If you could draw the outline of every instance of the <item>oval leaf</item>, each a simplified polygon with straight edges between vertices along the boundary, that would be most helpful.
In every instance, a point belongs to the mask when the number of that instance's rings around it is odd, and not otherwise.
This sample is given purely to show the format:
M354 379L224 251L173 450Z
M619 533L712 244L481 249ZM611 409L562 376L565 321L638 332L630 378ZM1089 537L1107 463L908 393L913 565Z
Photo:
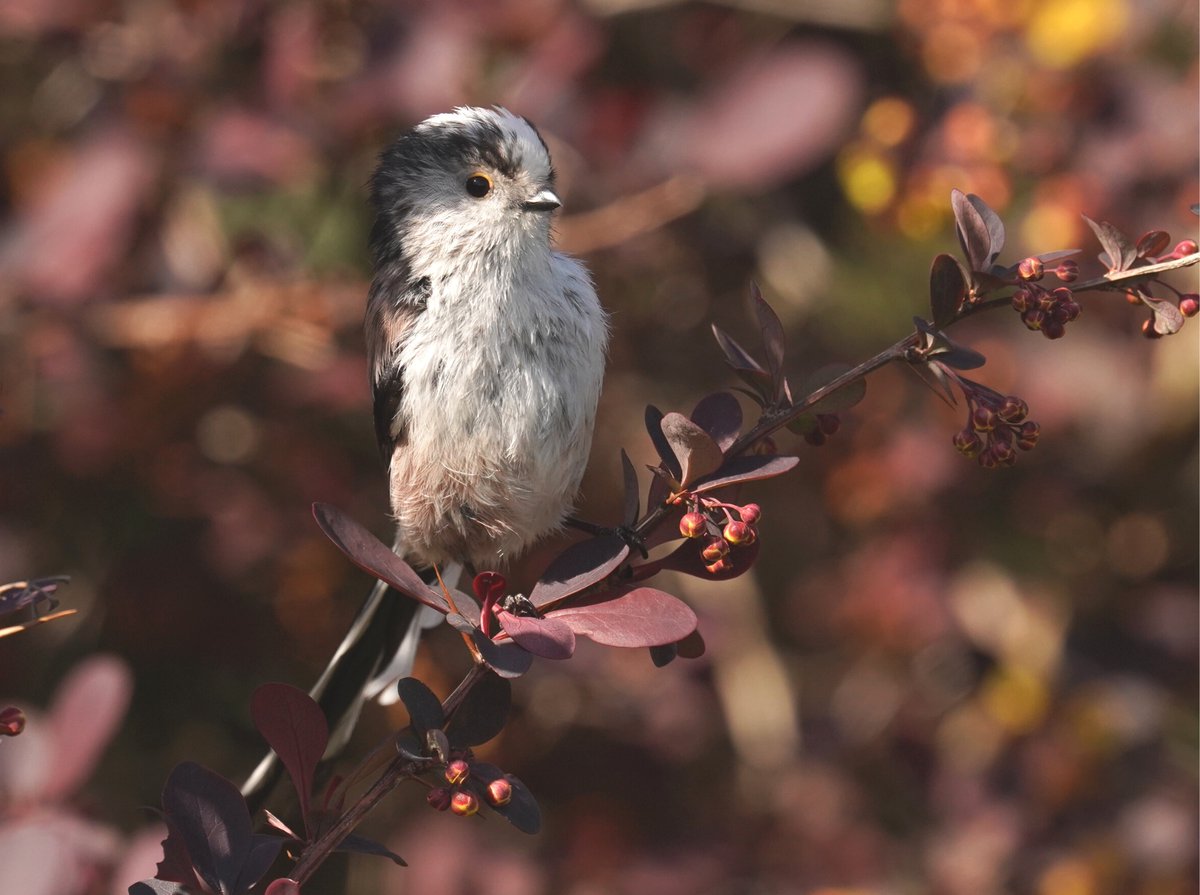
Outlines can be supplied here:
M658 408L652 405L647 405L645 412L645 424L650 438L659 456L663 468L678 481L682 475L678 459L663 431L662 424L664 416Z
M966 298L968 290L967 279L959 262L950 254L938 254L933 260L930 273L930 303L933 322L937 327L945 326L953 321Z
M661 422L662 430L664 435L678 459L681 470L681 483L685 485L713 472L719 468L724 458L723 453L714 440L699 426L681 414L672 412L667 414Z
M400 699L408 712L413 727L422 734L430 730L442 728L445 720L441 701L425 684L416 678L406 677L397 682L397 687Z
M329 734L327 721L319 705L304 691L285 683L267 683L258 687L251 696L250 709L253 723L283 764L298 795L302 814L307 830L313 780L316 768L326 749Z
M741 428L743 416L740 404L731 392L721 391L705 396L694 408L690 416L691 420L709 435L723 453L736 441Z
M499 734L507 722L511 707L511 685L508 680L493 674L480 679L470 690L447 723L446 728L452 747L457 748L477 746L487 742Z
M731 579L740 576L750 569L757 557L761 542L757 541L749 545L730 550L726 557L729 568L717 573L709 572L701 555L702 545L696 541L685 541L680 547L658 561L658 568L675 571L708 580L719 581Z
M757 283L751 282L751 302L756 319L759 325L773 391L773 396L776 400L783 394L783 373L785 354L785 340L783 327L777 315L762 295Z
M528 671L532 664L533 655L513 642L495 642L485 635L477 628L472 628L470 636L484 661L497 675L509 679L519 677Z
M792 456L771 455L771 456L754 455L735 457L727 461L721 469L713 476L695 484L691 489L694 494L704 493L735 484L773 477L786 473L798 464L799 458Z
M504 610L500 610L495 614L505 632L521 647L534 655L549 659L566 659L572 657L575 647L575 636L570 626L553 618L540 618L516 615Z
M360 524L333 506L314 502L312 512L319 526L326 535L356 566L389 585L395 590L444 614L450 610L442 595L428 587L411 567Z
M566 623L577 635L584 636L604 645L623 647L646 647L663 645L679 641L695 630L697 622L694 612L678 598L653 588L639 587L627 591L617 597L601 596L579 604L558 608L553 613L553 617Z
M624 489L624 504L622 518L624 525L632 527L636 522L640 511L640 489L636 469L626 452L622 448L621 455Z
M540 609L560 601L594 584L604 580L617 569L629 553L630 547L617 535L602 535L570 545L551 562L535 585L530 595L530 601Z

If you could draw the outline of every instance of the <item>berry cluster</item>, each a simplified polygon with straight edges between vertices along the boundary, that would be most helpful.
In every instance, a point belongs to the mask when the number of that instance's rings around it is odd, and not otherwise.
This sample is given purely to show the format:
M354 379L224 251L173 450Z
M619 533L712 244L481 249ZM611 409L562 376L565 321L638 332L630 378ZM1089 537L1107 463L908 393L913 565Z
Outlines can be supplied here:
M966 427L954 435L953 444L965 457L977 459L980 465L986 468L1006 467L1015 464L1018 450L1027 451L1036 445L1040 430L1037 423L1027 419L1028 407L1023 400L1015 396L1005 396L962 377L958 377L967 401L968 419Z
M470 761L471 755L468 749L463 755L448 762L444 767L443 776L448 786L437 786L431 789L426 797L429 805L439 811L449 810L460 816L471 816L478 812L484 800L493 807L502 807L512 801L513 787L510 781L503 776L492 774L483 777L473 772Z
M1195 240L1187 239L1177 242L1170 252L1166 251L1171 238L1166 231L1154 230L1143 234L1134 247L1134 267L1176 260L1196 253L1199 249ZM1175 293L1180 314L1184 317L1193 317L1200 312L1200 296L1195 293L1181 293L1169 284L1160 280L1157 284ZM1160 300L1155 299L1148 284L1138 284L1126 290L1126 299L1131 305L1148 304L1152 310ZM1142 324L1142 333L1148 338L1158 338L1165 332L1156 325L1155 315L1159 312L1155 312Z
M731 548L750 547L757 539L756 524L761 515L761 508L755 503L739 506L722 502L714 498L698 497L689 511L681 518L679 528L684 537L692 539L706 539L701 554L707 571L711 574L718 574L729 570L733 567L728 558Z
M1037 283L1047 275L1044 263L1039 257L1027 257L1018 264L1017 273L1022 285L1012 295L1012 306L1020 315L1027 328L1040 332L1049 339L1057 339L1065 335L1065 325L1078 318L1081 308L1070 289L1064 286L1049 289ZM1051 271L1061 282L1072 282L1078 277L1078 265L1073 260L1063 260Z

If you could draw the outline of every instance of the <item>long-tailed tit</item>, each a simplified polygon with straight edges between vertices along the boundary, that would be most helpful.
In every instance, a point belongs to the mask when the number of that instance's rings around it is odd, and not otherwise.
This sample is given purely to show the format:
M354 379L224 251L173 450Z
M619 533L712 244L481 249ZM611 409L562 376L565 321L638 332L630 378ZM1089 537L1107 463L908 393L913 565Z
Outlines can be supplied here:
M499 567L560 524L570 512L588 457L607 344L607 321L584 266L550 247L551 218L560 203L548 149L532 123L503 109L460 108L422 122L384 150L371 184L376 220L371 236L375 273L367 302L365 330L377 441L388 467L396 552L417 568L462 566L475 571ZM313 693L325 709L336 741L348 736L362 702L410 670L420 625L411 601L397 597L381 584L373 591Z

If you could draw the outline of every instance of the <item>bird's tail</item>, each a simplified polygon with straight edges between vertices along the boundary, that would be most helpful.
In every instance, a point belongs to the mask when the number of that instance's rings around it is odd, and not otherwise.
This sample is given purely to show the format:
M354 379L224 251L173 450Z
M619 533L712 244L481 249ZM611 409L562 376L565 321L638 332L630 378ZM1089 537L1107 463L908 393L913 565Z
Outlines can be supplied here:
M377 699L384 704L395 702L398 697L394 683L411 672L421 632L443 620L442 616L393 591L384 582L377 582L357 614L349 630L310 692L323 711L329 724L330 736L324 760L335 758L348 743L366 699ZM259 806L273 787L279 772L278 758L271 751L261 761L242 786L242 793L253 810ZM449 567L443 571L443 579L452 587L461 573L461 567ZM433 571L429 570L421 575L435 580Z

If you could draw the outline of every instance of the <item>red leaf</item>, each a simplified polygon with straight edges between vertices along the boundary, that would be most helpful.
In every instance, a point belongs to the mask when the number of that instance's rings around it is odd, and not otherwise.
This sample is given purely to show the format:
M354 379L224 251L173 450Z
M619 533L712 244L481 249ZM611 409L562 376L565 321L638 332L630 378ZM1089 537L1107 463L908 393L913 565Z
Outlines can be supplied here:
M40 799L50 802L61 800L70 794L88 777L125 715L132 693L132 676L124 661L110 655L101 655L82 661L58 687L48 718L55 752L50 759L55 772L47 777Z
M329 539L357 566L401 593L444 614L448 612L450 608L441 594L427 586L412 568L361 525L331 505L314 502L312 511L317 523Z
M553 618L567 623L576 635L585 636L600 644L623 647L646 647L663 645L679 641L695 630L697 622L694 612L676 597L652 588L639 586L617 597L601 596L579 604L557 608L552 614Z
M519 616L504 610L500 610L495 614L505 632L521 647L534 655L549 659L566 659L572 657L575 647L575 635L569 625L552 617L542 618Z

